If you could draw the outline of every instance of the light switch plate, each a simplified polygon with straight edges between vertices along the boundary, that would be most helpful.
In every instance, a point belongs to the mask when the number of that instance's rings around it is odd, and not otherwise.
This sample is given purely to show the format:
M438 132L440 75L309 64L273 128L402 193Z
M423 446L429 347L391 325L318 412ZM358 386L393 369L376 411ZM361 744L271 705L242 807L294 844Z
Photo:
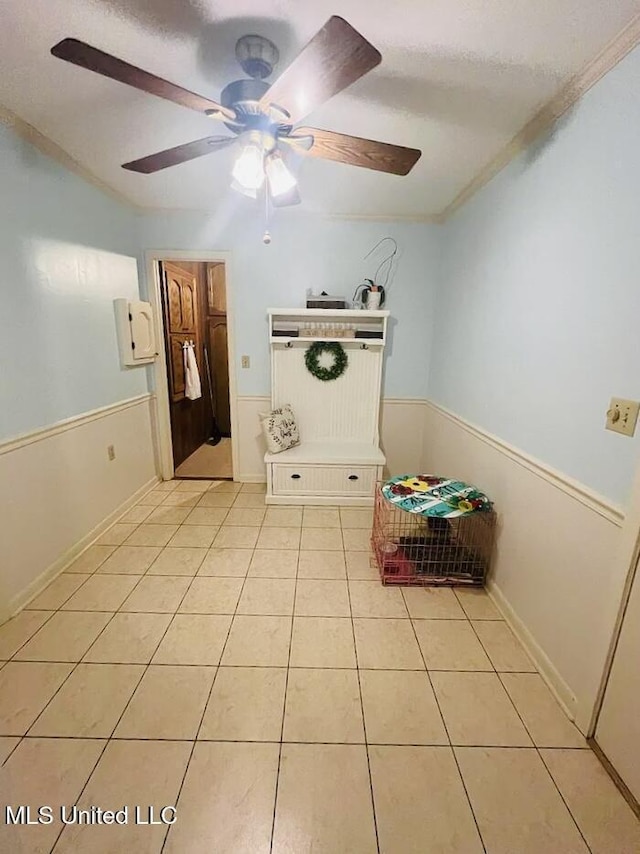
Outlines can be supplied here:
M628 436L633 436L635 431L640 406L640 402L617 398L612 398L607 412L606 429Z
M241 359L241 366L244 370L250 368L250 357L247 355L243 355Z

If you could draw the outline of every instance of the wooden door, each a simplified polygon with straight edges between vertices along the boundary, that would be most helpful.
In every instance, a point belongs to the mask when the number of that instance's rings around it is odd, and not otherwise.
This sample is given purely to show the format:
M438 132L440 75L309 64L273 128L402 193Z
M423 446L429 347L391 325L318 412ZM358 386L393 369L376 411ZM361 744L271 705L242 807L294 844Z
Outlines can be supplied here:
M177 467L208 438L208 416L205 397L207 390L204 374L203 351L203 321L199 307L199 300L202 295L202 265L191 262L162 262L161 269L162 295L169 391L171 428L172 435L174 466ZM203 397L193 401L185 398L185 385L183 345L185 341L194 341L195 353L203 388Z
M208 263L206 267L207 282L206 317L206 338L210 361L211 377L215 416L218 427L223 436L231 436L231 427L229 389L228 345L226 306L226 286L225 265L221 263Z
M624 617L596 729L595 740L636 801L640 803L640 569L636 567L635 575Z

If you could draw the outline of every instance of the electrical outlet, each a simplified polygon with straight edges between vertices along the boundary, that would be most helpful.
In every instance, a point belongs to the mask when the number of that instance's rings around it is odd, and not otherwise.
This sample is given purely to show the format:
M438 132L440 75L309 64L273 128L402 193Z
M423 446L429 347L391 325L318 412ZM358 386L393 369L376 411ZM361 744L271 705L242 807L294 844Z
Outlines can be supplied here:
M241 366L244 370L250 368L250 357L247 355L243 355L241 359Z
M633 436L635 431L640 406L640 402L623 399L612 398L607 412L606 429L628 436Z
M107 448L108 459L111 461L115 460L115 449L114 445L109 445Z

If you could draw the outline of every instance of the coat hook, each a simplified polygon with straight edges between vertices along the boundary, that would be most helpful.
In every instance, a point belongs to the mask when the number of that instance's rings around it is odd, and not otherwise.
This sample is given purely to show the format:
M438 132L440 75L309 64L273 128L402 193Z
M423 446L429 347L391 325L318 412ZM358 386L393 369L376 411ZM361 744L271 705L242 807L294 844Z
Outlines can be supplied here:
M360 349L363 350L368 350L369 348L367 344L363 343L360 345Z
M291 341L288 341L285 345L286 348L291 348L293 345Z

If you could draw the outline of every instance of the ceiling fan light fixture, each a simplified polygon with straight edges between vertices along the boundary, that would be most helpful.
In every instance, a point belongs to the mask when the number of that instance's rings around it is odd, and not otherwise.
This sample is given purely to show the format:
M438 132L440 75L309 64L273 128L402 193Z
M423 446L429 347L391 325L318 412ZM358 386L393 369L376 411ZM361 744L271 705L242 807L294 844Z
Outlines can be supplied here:
M279 153L273 153L267 158L266 165L266 173L270 191L272 196L277 197L285 194L298 185L295 177L285 164Z
M264 163L264 148L259 134L252 133L244 146L233 167L232 176L237 183L246 189L255 191L261 187L264 181L265 174Z

